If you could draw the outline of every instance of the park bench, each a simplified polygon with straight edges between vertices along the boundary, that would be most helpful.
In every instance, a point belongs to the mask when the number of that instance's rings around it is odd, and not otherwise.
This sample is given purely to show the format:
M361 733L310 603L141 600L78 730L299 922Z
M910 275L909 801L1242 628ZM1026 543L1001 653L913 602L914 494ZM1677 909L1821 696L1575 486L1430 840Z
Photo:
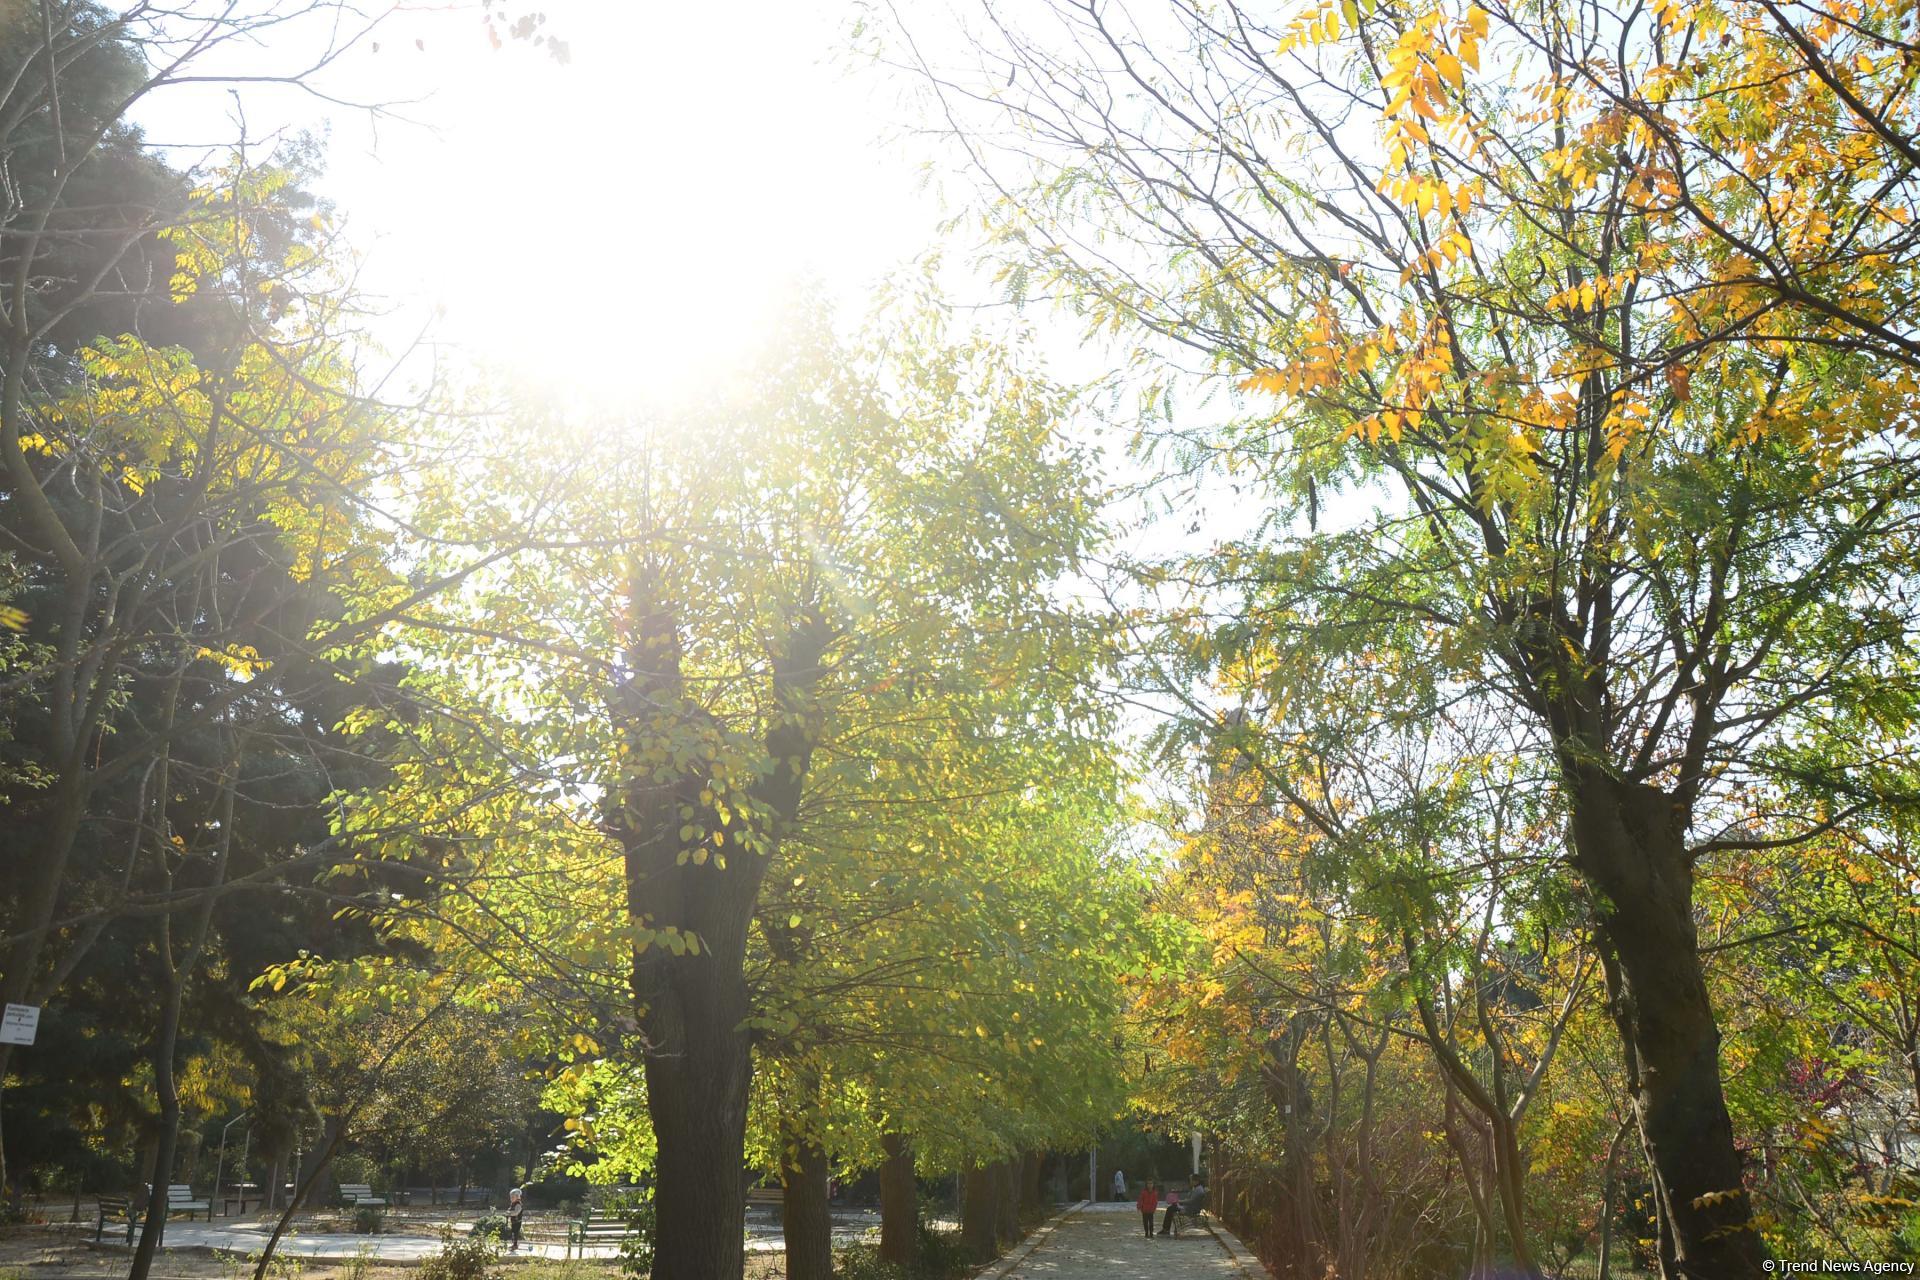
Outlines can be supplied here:
M1200 1207L1189 1210L1183 1207L1177 1209L1173 1216L1169 1233L1175 1238L1179 1237L1183 1224L1192 1228L1206 1229L1206 1209L1204 1203Z
M238 1203L239 1212L244 1215L247 1211L247 1205L250 1200L258 1202L264 1208L266 1198L261 1188L256 1184L248 1182L229 1183L227 1189L221 1196L221 1208L222 1216L233 1217L234 1207Z
M136 1218L130 1197L116 1197L102 1196L98 1203L95 1242L103 1240L105 1224L110 1220L118 1222L124 1218L125 1226L125 1242L129 1247L133 1243Z
M341 1184L339 1191L343 1203L349 1208L386 1208L388 1203L385 1198L374 1196L370 1184Z
M213 1218L211 1200L196 1200L189 1185L185 1184L170 1184L167 1189L167 1212L169 1216L178 1212L186 1212L191 1222L194 1213L204 1211L209 1221Z
M783 1209L785 1193L782 1187L752 1187L746 1192L745 1205L748 1209L757 1208L770 1209L774 1222L779 1223Z
M629 1224L623 1216L600 1214L588 1209L580 1219L569 1221L565 1256L570 1258L575 1248L579 1248L580 1256L584 1259L590 1246L604 1246L619 1247L631 1230Z

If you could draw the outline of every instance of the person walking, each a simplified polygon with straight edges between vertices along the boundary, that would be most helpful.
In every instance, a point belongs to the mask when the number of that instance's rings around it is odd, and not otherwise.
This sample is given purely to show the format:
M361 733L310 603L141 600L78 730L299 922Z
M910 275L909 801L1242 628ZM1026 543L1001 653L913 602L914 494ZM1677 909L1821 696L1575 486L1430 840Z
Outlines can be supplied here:
M522 1187L514 1187L509 1192L506 1214L508 1222L509 1252L517 1252L520 1246L524 1211L524 1200Z
M1124 1172L1116 1167L1111 1182L1112 1196L1115 1201L1125 1201L1127 1194L1127 1184Z
M1154 1236L1154 1218L1159 1202L1159 1193L1156 1185L1149 1180L1143 1188L1135 1203L1142 1216L1145 1237L1151 1240Z
M1177 1191L1169 1187L1165 1200L1165 1212L1159 1234L1163 1236L1170 1235L1175 1216L1180 1210L1180 1197Z

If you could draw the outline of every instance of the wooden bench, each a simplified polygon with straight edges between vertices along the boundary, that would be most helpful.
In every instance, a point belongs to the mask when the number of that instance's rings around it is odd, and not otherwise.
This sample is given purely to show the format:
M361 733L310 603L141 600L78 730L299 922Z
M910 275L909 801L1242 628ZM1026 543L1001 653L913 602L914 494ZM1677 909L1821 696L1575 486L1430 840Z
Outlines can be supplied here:
M342 1184L339 1189L340 1196L345 1205L351 1208L386 1208L388 1203L385 1198L374 1196L370 1184Z
M617 1215L598 1214L590 1210L580 1218L569 1222L565 1257L571 1258L575 1248L579 1248L580 1256L584 1259L590 1246L618 1248L630 1232L630 1226L625 1218Z
M753 1187L746 1192L744 1205L748 1208L766 1208L771 1210L773 1221L778 1224L781 1220L785 1196L784 1188L778 1187Z
M125 1220L125 1243L129 1246L133 1245L136 1217L130 1197L116 1197L102 1196L98 1203L95 1242L103 1240L105 1224L110 1220Z
M194 1213L205 1211L209 1222L212 1217L212 1206L210 1200L196 1200L188 1184L170 1184L167 1189L167 1212L168 1216L178 1212L186 1212L191 1222Z

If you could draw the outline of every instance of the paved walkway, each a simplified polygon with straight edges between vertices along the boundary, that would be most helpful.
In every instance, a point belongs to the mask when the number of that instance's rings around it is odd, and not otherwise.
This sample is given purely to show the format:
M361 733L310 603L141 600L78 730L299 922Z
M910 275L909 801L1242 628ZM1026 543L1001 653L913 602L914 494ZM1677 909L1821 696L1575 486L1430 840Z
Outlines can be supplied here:
M364 1257L383 1262L408 1263L439 1255L443 1246L435 1228L411 1223L417 1233L392 1231L375 1236L335 1232L302 1231L299 1223L278 1243L276 1253L319 1261L343 1261ZM164 1240L167 1249L202 1248L253 1257L263 1250L271 1233L270 1221L231 1220L212 1223L175 1220L167 1224ZM836 1248L866 1238L878 1224L878 1214L854 1212L834 1214L833 1233ZM784 1246L778 1229L761 1220L749 1222L748 1252L780 1252ZM560 1243L537 1244L528 1240L513 1257L562 1258L566 1251ZM596 1245L587 1250L587 1255L599 1259L618 1258L618 1246ZM118 1248L121 1236L108 1231L106 1248ZM457 1232L470 1229L470 1222L453 1223Z
M1238 1280L1257 1280L1260 1270L1244 1270L1226 1243L1209 1231L1184 1228L1180 1237L1145 1238L1139 1215L1128 1205L1093 1205L1078 1210L1056 1223L1033 1251L1018 1259L1009 1270L993 1273L1019 1280ZM1211 1227L1234 1246L1239 1244L1215 1221Z

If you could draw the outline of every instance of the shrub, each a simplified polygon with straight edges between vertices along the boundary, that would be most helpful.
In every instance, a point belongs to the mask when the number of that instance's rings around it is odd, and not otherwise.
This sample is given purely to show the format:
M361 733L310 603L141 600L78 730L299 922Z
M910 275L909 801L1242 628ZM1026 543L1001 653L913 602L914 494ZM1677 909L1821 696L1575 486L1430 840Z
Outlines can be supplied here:
M373 1246L360 1246L343 1265L337 1274L336 1280L370 1280L375 1263Z
M654 1262L656 1216L651 1191L647 1189L636 1189L609 1196L605 1210L608 1215L622 1219L627 1224L620 1251L622 1270L629 1276L649 1276Z
M916 1262L912 1268L881 1260L877 1246L870 1244L854 1244L839 1252L835 1273L836 1280L957 1280L973 1270L956 1233L937 1231L923 1220L917 1226L918 1242Z
M913 1280L911 1273L900 1265L881 1260L876 1246L867 1244L853 1244L840 1251L834 1273L837 1280Z
M443 1229L441 1235L443 1246L439 1255L427 1259L421 1264L418 1280L489 1280L499 1260L501 1250L497 1239L482 1235L477 1228L465 1237L457 1237L448 1229Z
M504 1214L489 1213L477 1219L472 1229L472 1236L476 1238L499 1240L504 1240L509 1229L509 1223Z
M351 1229L356 1234L369 1235L380 1234L383 1228L384 1218L384 1210L374 1206L356 1206L353 1211Z
M968 1275L973 1268L958 1232L936 1230L923 1218L917 1225L917 1262L914 1273L918 1280L945 1280Z

